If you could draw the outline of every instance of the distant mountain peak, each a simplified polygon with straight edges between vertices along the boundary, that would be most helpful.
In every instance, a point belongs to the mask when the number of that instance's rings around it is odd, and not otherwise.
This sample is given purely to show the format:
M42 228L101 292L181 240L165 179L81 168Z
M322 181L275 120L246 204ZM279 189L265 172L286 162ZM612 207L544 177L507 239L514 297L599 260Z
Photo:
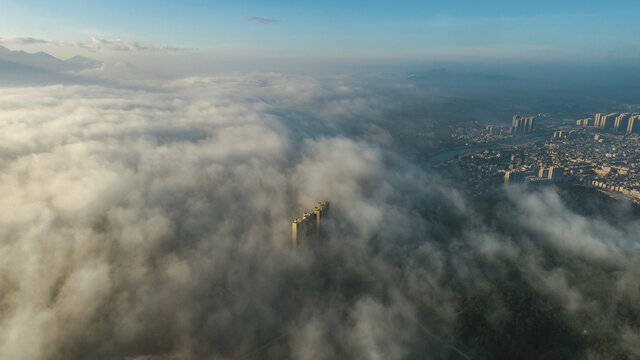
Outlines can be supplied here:
M80 70L95 69L103 67L104 64L100 61L92 59L82 56L75 56L63 61L68 66Z
M52 55L42 51L39 51L33 54L34 55L40 56L42 57L46 57L50 58L57 59L56 57L52 56ZM25 52L24 52L22 53L29 54Z
M13 51L5 47L0 45L0 60L56 72L78 71L95 68L102 66L102 62L97 60L91 59L81 56L75 56L67 60L62 60L48 53L41 51L34 53L28 53L24 51L18 50Z

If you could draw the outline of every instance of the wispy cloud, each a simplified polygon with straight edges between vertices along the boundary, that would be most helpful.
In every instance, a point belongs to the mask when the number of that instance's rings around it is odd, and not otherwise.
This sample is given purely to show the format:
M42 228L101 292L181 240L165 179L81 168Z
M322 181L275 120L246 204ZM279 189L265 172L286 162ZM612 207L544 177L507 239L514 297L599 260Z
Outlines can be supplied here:
M191 50L190 48L162 45L146 45L142 44L137 41L116 39L114 40L92 38L90 42L78 43L78 47L98 49L103 49L117 51L180 51Z
M14 36L10 37L6 37L0 38L0 42L5 43L27 44L34 44L49 43L49 41L38 39L31 37L21 37Z
M181 51L194 50L190 48L165 45L150 45L142 44L138 41L117 39L103 39L94 37L89 40L75 41L63 41L39 39L31 37L25 37L12 36L0 38L0 43L11 44L29 45L34 44L42 44L63 47L71 47L95 50L107 50L112 51L135 52L139 51L162 52Z
M254 16L250 16L246 18L248 19L246 20L256 22L263 24L268 24L275 23L280 21L280 19L271 19L260 17Z

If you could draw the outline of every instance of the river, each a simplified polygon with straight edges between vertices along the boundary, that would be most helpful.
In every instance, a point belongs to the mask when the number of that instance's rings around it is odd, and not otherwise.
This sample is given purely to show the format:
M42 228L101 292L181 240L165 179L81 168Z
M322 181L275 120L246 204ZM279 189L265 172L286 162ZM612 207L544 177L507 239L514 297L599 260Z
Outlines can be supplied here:
M513 137L500 141L483 145L459 147L447 149L441 151L431 156L425 161L425 165L431 166L451 160L457 156L474 152L481 150L499 148L508 145L520 145L538 141L545 138L549 138L550 135L546 134L544 135Z

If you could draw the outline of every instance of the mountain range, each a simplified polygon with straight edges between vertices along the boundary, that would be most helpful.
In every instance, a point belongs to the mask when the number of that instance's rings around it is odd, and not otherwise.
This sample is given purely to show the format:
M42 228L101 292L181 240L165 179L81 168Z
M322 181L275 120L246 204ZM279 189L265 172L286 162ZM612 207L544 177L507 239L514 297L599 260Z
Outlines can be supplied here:
M28 53L24 51L14 51L0 45L0 61L3 63L0 66L0 71L4 70L4 66L19 65L51 71L58 72L69 72L78 71L101 67L103 62L81 56L75 56L66 60L62 60L42 51L34 53Z
M81 56L77 56L64 60L60 59L42 51L34 53L30 53L23 51L12 50L0 45L0 86L23 85L40 85L60 83L86 83L87 80L75 75L75 73L85 70L101 68L104 64L100 61Z

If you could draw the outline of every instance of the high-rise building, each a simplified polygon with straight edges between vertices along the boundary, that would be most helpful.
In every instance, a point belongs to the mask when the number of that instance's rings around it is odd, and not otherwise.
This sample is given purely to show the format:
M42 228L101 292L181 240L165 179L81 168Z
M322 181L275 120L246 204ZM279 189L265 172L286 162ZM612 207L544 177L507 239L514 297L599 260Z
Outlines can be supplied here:
M628 125L630 114L628 113L622 113L615 118L614 127L614 131L626 131Z
M594 117L594 122L593 126L597 128L600 127L601 116L602 118L603 114L601 113L596 113Z
M296 248L302 244L313 241L319 241L322 235L321 218L325 218L328 212L329 204L326 200L317 204L312 212L304 212L301 218L297 218L292 221L292 234L291 243L293 248Z
M634 115L629 118L627 126L627 134L629 134L633 132L640 132L640 115Z
M298 232L301 221L301 219L297 218L292 221L292 236L291 243L293 248L296 248L298 245Z
M528 116L514 115L512 119L511 134L524 134L529 133L534 131L534 126L535 116Z
M609 113L611 114L604 115L600 117L600 121L599 126L595 126L602 129L613 129L615 122L615 120L617 113Z
M504 184L507 185L507 184L522 183L525 181L525 174L522 172L510 171L506 171L504 177Z
M538 174L538 178L542 180L557 181L561 181L563 176L563 169L552 166L548 167L543 167L539 169Z
M542 167L541 169L540 167L538 174L538 178L544 178L548 176L548 172L546 168Z

